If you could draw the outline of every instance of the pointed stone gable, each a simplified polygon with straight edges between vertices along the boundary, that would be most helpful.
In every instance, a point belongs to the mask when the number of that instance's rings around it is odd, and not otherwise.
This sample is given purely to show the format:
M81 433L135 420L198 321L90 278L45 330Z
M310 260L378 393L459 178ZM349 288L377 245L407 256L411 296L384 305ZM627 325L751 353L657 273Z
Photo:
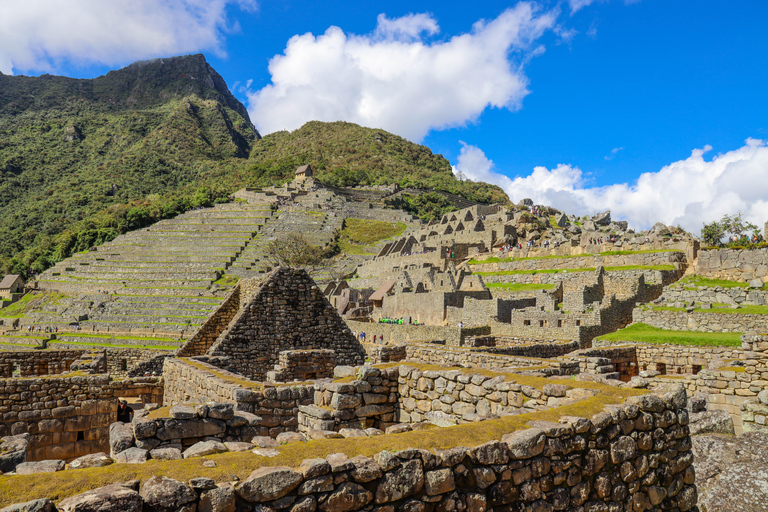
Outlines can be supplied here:
M249 295L244 290L240 310L207 352L208 356L221 360L217 365L242 374L253 380L265 380L267 372L273 370L279 359L280 352L291 350L314 350L327 349L334 350L335 365L362 365L365 359L365 350L308 274L303 270L281 267L274 270L263 279Z

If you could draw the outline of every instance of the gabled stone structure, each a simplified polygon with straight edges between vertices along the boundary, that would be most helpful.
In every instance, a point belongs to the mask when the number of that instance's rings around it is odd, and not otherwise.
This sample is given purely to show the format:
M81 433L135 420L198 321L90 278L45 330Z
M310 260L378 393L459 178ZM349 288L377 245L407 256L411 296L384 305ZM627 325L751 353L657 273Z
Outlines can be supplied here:
M260 281L254 281L254 288L249 291L245 283L241 282L241 304L238 312L206 352L207 359L213 364L241 374L253 380L266 380L268 372L275 370L276 365L282 366L281 374L287 381L296 378L322 378L330 375L310 375L301 368L295 366L295 372L287 371L281 359L281 353L288 351L303 351L321 355L323 360L320 367L333 369L333 365L359 365L365 361L365 350L315 283L304 270L281 267L272 271ZM294 353L291 360L302 360L307 358L298 358ZM316 367L310 357L307 363ZM328 356L327 350L333 351L332 357Z

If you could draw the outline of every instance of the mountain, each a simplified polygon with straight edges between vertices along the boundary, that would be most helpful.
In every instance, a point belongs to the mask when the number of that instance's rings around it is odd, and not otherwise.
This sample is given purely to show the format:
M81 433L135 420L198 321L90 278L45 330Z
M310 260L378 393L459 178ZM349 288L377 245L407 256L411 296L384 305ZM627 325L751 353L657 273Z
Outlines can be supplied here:
M297 165L312 164L320 179L336 185L399 183L404 186L442 190L479 202L508 201L499 187L455 180L448 160L426 148L386 132L346 123L312 122L293 132L278 132L262 138L250 120L246 107L232 95L221 77L200 54L138 62L91 80L47 75L36 77L0 75L0 271L19 273L42 270L76 251L107 241L124 232L177 214L195 206L208 205L244 186L261 186L290 180ZM424 199L414 207L420 213L429 212L429 199Z
M248 169L257 184L264 185L290 178L298 165L311 164L319 181L332 185L342 186L399 184L403 187L441 190L462 196L473 201L485 203L507 203L508 198L501 188L481 182L459 181L454 177L449 161L441 155L435 154L428 148L382 130L362 127L353 123L341 122L328 123L313 121L292 132L282 131L267 135L252 146Z

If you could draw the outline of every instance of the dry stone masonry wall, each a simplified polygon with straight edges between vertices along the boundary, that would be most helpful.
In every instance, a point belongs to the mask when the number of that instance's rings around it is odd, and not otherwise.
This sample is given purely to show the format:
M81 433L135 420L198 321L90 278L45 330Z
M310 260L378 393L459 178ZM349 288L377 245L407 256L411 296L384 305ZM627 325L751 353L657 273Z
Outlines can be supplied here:
M213 480L198 478L188 484L163 477L151 477L137 489L116 484L62 500L59 510L79 510L83 503L98 503L103 511L119 506L124 512L138 512L169 500L188 509L209 510L209 503L221 504L220 510L234 510L236 506L265 510L321 510L331 512L372 510L445 511L581 510L600 511L647 510L696 511L697 494L684 390L673 393L632 397L622 406L613 406L590 418L563 418L560 423L533 422L531 429L511 432L500 438L472 448L454 448L433 452L415 448L350 458L341 453L303 461L299 468L262 466L241 482L217 486Z

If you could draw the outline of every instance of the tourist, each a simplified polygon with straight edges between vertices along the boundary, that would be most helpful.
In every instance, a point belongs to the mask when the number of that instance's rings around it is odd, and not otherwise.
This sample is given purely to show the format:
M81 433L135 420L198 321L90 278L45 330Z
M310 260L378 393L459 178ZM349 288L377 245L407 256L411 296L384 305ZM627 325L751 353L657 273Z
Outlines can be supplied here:
M131 423L133 414L133 410L130 408L125 400L119 400L118 408L117 421L125 423Z

